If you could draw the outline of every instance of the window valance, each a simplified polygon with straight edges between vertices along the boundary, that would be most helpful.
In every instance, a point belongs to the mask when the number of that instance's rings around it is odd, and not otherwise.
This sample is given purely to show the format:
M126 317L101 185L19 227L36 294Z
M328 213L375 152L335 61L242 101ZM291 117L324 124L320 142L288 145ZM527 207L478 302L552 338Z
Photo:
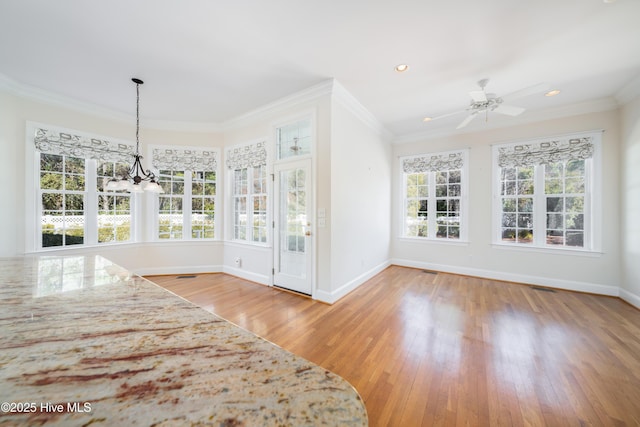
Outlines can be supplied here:
M507 167L528 166L546 164L560 161L586 159L593 157L594 150L593 137L588 137L574 138L563 140L557 140L523 144L519 144L499 147L498 164L501 167Z
M62 132L56 132L41 128L37 128L35 132L34 143L37 151L47 154L65 155L79 158L128 163L132 161L135 151L133 145L122 143L117 143L105 140L80 136Z
M153 167L159 170L178 170L201 171L211 172L217 170L217 152L213 151L189 149L166 149L154 148L152 163Z
M257 142L257 143L245 145L243 146L230 149L227 152L226 164L229 169L234 170L252 167L262 166L266 165L267 159L267 153L265 145L265 142Z
M440 171L460 169L464 166L464 160L463 151L457 152L437 154L432 154L421 156L416 156L408 158L402 160L403 173L419 173L435 171Z

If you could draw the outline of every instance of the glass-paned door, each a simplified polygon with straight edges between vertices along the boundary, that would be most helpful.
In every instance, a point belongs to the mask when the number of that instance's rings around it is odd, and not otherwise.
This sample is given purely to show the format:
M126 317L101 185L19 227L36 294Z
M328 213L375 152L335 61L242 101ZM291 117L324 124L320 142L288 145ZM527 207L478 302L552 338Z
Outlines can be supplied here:
M307 159L278 165L275 169L275 220L274 285L309 295L312 293L312 281L311 272L312 260L311 229L311 162Z

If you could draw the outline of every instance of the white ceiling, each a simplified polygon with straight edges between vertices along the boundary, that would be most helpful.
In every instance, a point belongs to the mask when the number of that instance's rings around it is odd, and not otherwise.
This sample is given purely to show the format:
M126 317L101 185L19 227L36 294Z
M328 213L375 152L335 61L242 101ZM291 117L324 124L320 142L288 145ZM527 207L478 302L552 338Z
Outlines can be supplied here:
M393 0L63 0L0 0L0 75L13 84L128 115L135 112L135 87L129 78L137 76L146 82L141 88L141 120L219 124L271 102L334 77L396 137L454 129L465 114L424 124L422 118L464 109L479 78L491 78L486 91L502 95L546 81L563 92L555 97L531 96L512 102L527 109L523 116L615 96L640 75L640 0L618 0L610 4L600 0ZM489 121L507 125L515 119L493 113ZM398 63L409 63L409 70L401 74L393 70ZM488 124L477 119L467 128L472 131Z

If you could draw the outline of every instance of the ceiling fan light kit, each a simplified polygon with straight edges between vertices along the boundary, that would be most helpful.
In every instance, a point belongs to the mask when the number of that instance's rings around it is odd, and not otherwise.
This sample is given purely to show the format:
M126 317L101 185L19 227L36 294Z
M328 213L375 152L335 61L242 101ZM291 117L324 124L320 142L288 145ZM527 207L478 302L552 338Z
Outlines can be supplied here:
M469 92L470 100L469 106L463 110L445 114L435 117L427 117L422 120L426 122L454 115L464 112L468 112L468 116L455 128L460 129L466 126L480 113L485 113L485 121L488 121L489 112L493 112L509 116L518 116L524 112L525 108L512 105L505 103L505 98L507 101L547 91L550 84L544 83L525 88L504 96L500 97L493 93L488 93L484 90L490 79L482 79L478 81L479 90ZM552 92L559 93L559 90L547 92L550 97Z

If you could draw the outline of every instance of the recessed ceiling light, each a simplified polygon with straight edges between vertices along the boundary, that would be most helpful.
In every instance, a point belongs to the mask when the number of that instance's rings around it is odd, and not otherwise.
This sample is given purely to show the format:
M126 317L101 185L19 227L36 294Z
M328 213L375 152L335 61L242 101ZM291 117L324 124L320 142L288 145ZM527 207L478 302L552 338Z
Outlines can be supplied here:
M409 66L406 64L400 64L395 67L395 71L399 72L403 72L407 70L408 70Z
M428 122L432 120L432 117L426 117L422 120L425 122Z
M550 91L546 93L545 92L545 96L550 97L557 95L561 92L560 90L556 89Z

